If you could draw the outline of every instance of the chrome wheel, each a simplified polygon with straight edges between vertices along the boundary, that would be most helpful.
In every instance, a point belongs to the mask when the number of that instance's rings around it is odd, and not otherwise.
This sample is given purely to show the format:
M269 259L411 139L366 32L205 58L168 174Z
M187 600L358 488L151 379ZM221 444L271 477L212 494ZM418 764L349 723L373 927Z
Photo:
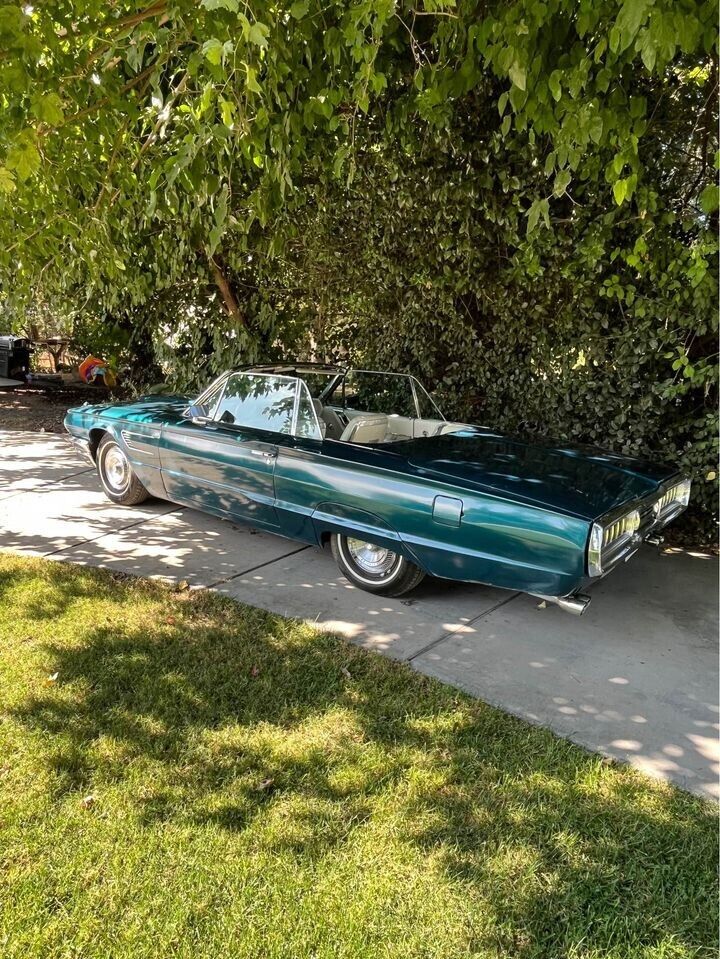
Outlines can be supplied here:
M126 453L109 434L105 434L100 440L97 449L96 460L97 470L105 493L110 500L121 505L133 506L143 502L150 494L136 474Z
M356 580L365 585L372 586L385 585L391 583L402 569L402 557L389 549L352 537L343 538L340 545L340 550L346 563Z
M360 588L379 595L392 596L401 596L415 588L425 575L422 569L402 555L389 548L357 538L335 533L330 536L330 543L333 555L341 571L352 583Z
M106 482L114 491L119 493L123 491L127 485L130 477L130 467L127 458L121 449L117 446L113 445L106 451L103 461L103 465Z
M346 538L349 553L357 567L363 572L375 578L384 579L393 569L397 564L399 558L397 554L385 548L355 538Z

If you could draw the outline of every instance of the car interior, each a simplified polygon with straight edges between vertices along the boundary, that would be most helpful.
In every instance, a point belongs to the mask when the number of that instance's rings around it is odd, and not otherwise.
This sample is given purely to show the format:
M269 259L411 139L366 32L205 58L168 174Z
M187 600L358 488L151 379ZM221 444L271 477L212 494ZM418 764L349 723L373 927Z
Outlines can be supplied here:
M458 431L466 428L466 424L431 418L424 419L396 414L375 413L323 405L319 399L313 399L313 403L323 437L359 444L389 443L421 437L434 436Z
M407 375L381 373L373 371L351 370L335 381L328 390L312 399L323 436L345 442L360 444L388 443L458 431L465 428L466 424L446 421L432 399L417 381ZM418 412L426 414L419 417Z

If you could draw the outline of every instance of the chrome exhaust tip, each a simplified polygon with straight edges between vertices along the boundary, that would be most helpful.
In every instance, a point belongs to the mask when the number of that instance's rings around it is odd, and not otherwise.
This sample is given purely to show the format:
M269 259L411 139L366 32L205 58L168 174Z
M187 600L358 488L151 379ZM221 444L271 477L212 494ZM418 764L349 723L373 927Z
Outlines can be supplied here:
M557 605L562 609L574 615L580 616L584 613L591 601L591 597L584 594L577 594L569 597L560 597L556 599Z

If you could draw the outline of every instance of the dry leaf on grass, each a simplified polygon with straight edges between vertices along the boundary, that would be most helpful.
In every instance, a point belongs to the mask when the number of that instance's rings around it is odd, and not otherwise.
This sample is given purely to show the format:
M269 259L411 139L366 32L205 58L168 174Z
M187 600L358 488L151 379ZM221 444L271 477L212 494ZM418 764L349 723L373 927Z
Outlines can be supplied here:
M46 684L51 684L55 683L58 679L60 673L56 672L55 673L48 675L46 679Z
M352 676L350 672L347 668L348 667L342 666L341 671L343 675L346 679L351 680Z
M82 808L86 809L90 809L95 803L95 797L92 795L88 795L82 799L80 804Z
M256 787L258 791L267 791L273 787L274 783L274 779L269 778L264 780Z
M253 665L250 671L250 673L251 677L255 678L256 677L260 674L260 669L257 665Z

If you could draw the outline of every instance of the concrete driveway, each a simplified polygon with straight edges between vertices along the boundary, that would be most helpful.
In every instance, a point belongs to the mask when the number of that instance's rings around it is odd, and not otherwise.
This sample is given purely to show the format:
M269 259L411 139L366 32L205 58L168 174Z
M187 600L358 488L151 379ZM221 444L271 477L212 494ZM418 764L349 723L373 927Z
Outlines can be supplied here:
M699 553L645 549L627 565L593 588L593 603L580 619L520 594L484 587L427 580L404 601L379 598L352 588L338 572L328 553L275 536L254 532L169 503L154 501L129 509L108 503L92 470L78 458L67 440L59 435L0 431L0 549L211 587L244 602L288 616L307 619L358 644L399 660L532 722L544 725L577 743L704 795L718 796L718 560Z

